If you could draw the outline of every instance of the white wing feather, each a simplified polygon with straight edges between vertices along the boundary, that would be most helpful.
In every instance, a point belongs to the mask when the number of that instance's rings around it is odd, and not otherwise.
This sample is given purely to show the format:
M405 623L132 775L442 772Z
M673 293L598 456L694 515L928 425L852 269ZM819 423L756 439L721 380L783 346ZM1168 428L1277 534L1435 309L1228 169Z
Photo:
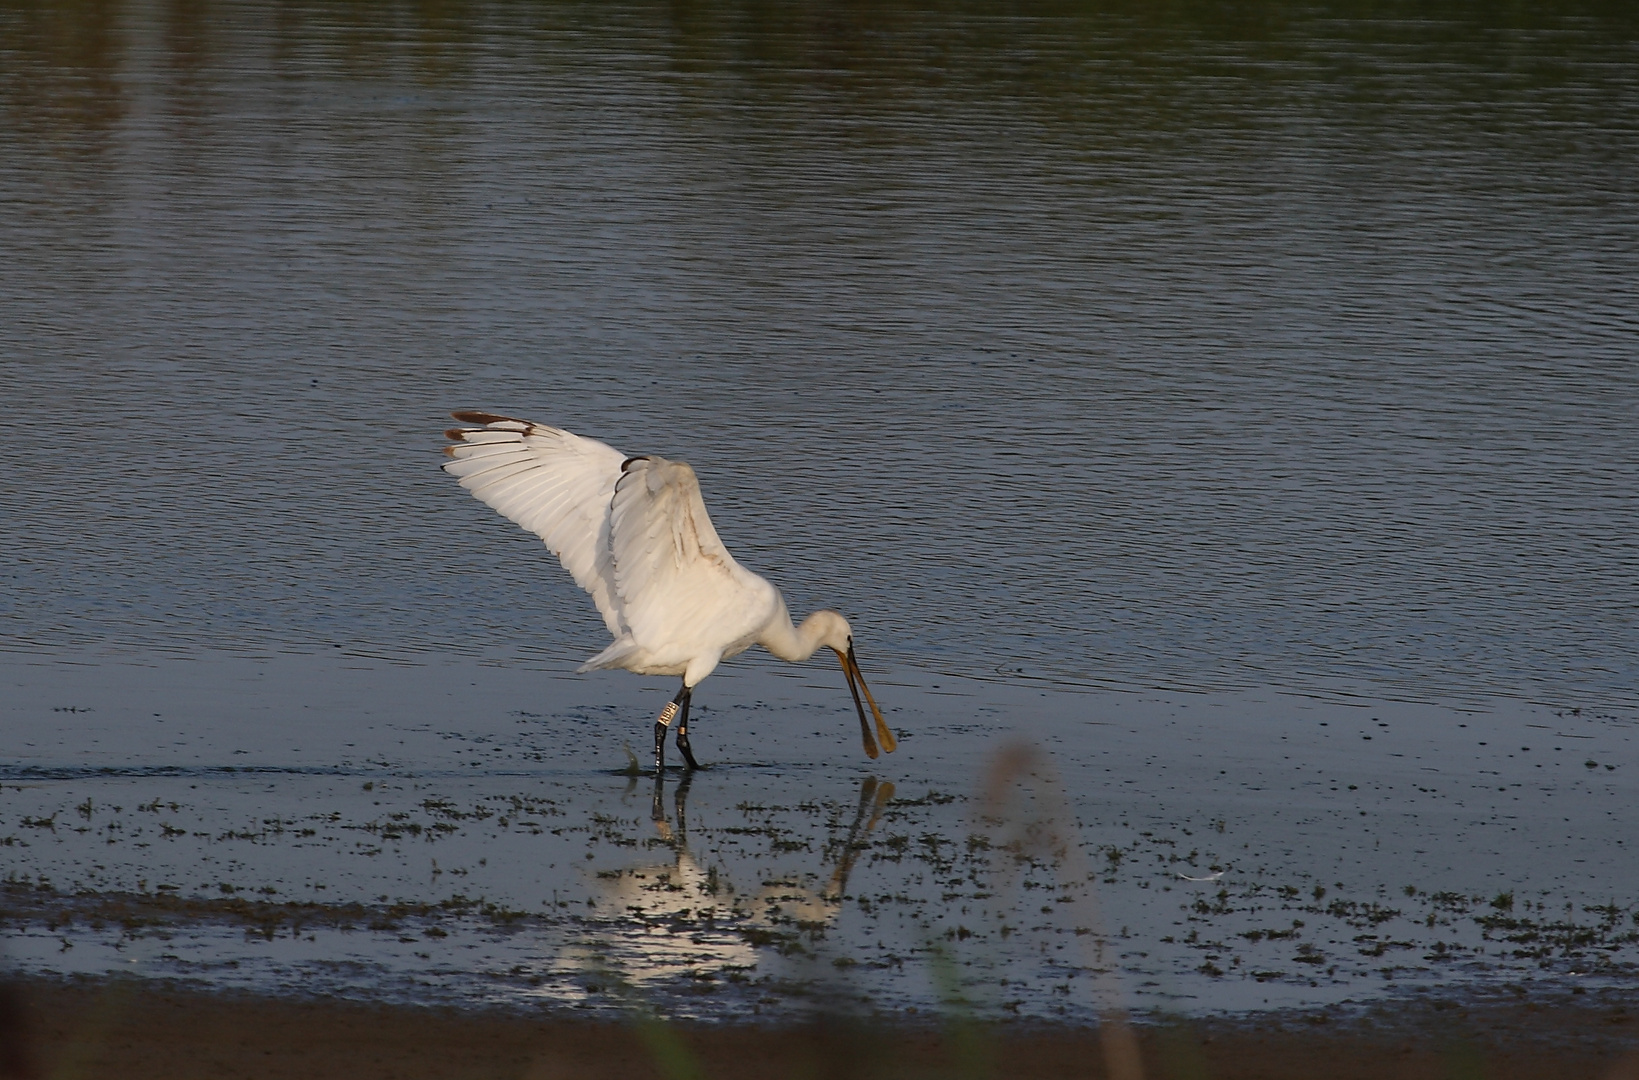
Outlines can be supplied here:
M632 638L659 661L682 646L704 651L703 633L711 636L710 646L736 652L746 647L779 602L777 591L763 579L741 567L724 547L706 511L695 473L689 465L656 457L630 459L615 486L611 516L611 533L616 591Z
M580 587L591 595L612 636L621 637L628 628L616 590L616 577L610 539L610 508L625 456L607 444L555 428L491 414L457 413L457 419L484 424L483 428L449 431L450 438L460 440L444 450L451 459L442 467L479 499L519 525L539 535Z

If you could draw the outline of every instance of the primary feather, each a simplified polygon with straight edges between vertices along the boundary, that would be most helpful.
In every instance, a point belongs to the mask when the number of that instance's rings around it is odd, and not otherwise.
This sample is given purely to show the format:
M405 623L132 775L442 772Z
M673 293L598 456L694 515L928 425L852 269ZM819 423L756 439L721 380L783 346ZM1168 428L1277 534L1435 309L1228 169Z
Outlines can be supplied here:
M611 634L618 637L627 629L615 591L615 577L609 533L609 506L625 457L607 444L560 429L487 413L461 412L453 414L460 421L486 425L479 429L455 429L446 433L457 442L444 449L451 460L442 466L476 497L519 525L539 535L581 588L591 595Z
M646 674L677 674L692 686L712 670L720 659L746 650L784 607L774 586L738 564L723 545L707 514L696 476L688 464L653 456L628 458L606 444L556 428L486 413L462 412L455 418L484 427L452 430L446 469L478 498L542 538L579 585L591 595L615 641L583 668L620 667Z

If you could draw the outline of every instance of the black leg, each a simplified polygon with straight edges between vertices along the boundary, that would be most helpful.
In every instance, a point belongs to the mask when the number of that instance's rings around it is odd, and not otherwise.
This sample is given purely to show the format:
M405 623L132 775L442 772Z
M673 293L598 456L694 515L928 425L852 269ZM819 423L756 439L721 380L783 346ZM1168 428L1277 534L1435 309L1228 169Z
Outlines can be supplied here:
M665 741L669 726L681 710L686 718L689 690L685 685L676 697L663 708L655 724L655 773L658 778L663 773Z
M678 718L677 745L691 771L700 767L692 754L688 737L687 726L692 692L686 685L680 693L681 701L681 710Z

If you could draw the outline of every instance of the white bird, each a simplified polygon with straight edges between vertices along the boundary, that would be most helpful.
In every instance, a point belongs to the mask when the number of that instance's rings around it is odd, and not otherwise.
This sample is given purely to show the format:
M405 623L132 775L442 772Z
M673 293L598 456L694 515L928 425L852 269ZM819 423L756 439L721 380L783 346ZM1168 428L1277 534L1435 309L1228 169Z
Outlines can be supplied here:
M723 660L758 644L780 659L801 662L825 646L837 652L858 712L865 752L873 759L879 754L860 694L868 702L882 749L892 752L897 744L859 670L849 622L835 610L818 610L794 627L780 592L764 578L740 566L722 544L706 512L696 475L688 464L655 456L628 457L606 444L556 428L483 412L457 411L454 419L481 427L449 430L444 468L476 497L542 539L580 587L590 594L615 641L578 670L621 668L644 675L681 675L682 689L661 712L655 724L655 775L663 770L666 731L677 721L677 744L690 769L698 768L688 741L687 723L692 690Z

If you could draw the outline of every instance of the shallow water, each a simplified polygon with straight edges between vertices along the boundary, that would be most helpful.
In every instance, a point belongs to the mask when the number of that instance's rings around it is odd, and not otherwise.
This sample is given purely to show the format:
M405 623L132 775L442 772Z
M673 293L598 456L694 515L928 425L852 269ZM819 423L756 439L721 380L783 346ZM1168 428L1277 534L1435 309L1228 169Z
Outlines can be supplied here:
M1093 1004L1087 900L1042 859L1018 872L995 850L1033 810L980 821L978 795L1014 729L1045 748L1066 788L1126 995L1136 1004L1205 1011L1360 999L1405 984L1632 974L1631 730L1639 703L1639 214L1639 82L1633 13L1618 5L1476 18L1461 4L1391 20L1353 4L1223 20L1187 12L873 8L482 7L42 5L0 2L0 386L12 416L0 625L9 692L0 827L15 961L43 971L137 967L227 983L467 1000L614 1002L622 979L707 1017L826 992L892 1011L938 1005L936 942L996 1011L1084 1016ZM435 468L448 409L501 409L694 463L729 547L784 588L794 611L827 604L849 613L906 748L861 771L837 677L736 666L701 691L723 766L661 797L617 774L662 689L569 670L604 643L601 622L539 544L469 498ZM322 905L307 925L232 907L245 896Z
M467 661L408 667L341 654L147 663L5 663L5 725L18 750L0 778L0 818L13 961L32 971L124 970L267 990L490 1005L622 1009L639 993L678 1016L790 1018L820 1006L904 1017L944 1008L958 991L985 1014L1085 1019L1111 997L1137 1009L1193 1013L1370 1002L1397 992L1535 982L1607 985L1639 975L1639 859L1632 858L1635 720L1516 706L1483 716L1417 705L1341 705L1275 695L1067 694L938 676L879 679L902 748L872 763L859 754L840 674L810 665L789 674L741 663L711 681L694 740L710 767L691 779L627 775L623 750L665 686L611 675L577 680ZM1008 766L1013 745L1035 746L1037 757Z

